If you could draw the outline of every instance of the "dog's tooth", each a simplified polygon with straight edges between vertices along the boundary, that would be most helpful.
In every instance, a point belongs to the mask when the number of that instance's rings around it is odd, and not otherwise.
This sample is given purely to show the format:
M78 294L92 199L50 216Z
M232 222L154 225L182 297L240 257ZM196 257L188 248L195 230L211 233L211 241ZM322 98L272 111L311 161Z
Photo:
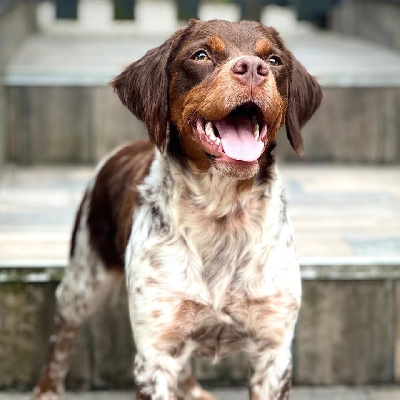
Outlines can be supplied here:
M258 140L259 138L260 133L259 132L259 127L257 119L254 115L251 120L252 127L252 131L253 135L255 138L255 140Z
M255 140L258 141L259 139L259 129L257 129L255 136Z
M259 130L259 126L257 122L254 124L253 125L253 134L255 138L255 140L258 140L260 135Z
M216 137L214 133L214 131L212 123L210 121L206 123L205 129L206 133L212 141L216 141L217 138Z
M215 141L217 145L219 145L221 141L220 138L217 137Z
M208 136L214 135L212 125L210 121L208 121L205 125L205 131Z

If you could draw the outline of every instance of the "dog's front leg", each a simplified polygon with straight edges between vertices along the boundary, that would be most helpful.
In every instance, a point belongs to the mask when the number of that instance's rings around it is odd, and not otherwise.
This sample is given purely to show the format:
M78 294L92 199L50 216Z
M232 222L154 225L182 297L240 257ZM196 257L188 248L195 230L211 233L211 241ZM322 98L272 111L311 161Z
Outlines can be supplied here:
M288 400L290 394L292 375L291 356L290 349L285 348L278 350L271 350L261 351L257 354L253 354L250 358L253 370L250 382L250 400Z
M183 280L174 276L170 282L170 274L164 273L162 266L158 266L158 271L154 271L150 264L143 268L143 264L138 266L128 281L129 303L131 321L137 352L134 369L137 400L178 400L177 390L179 378L184 366L189 362L190 357L196 346L190 339L197 313L202 306L184 298L179 289L179 283Z
M135 377L136 395L136 400L177 400L177 383L178 377L181 367L180 363L173 357L165 353L154 351L154 349L148 349L145 353L141 352L136 355L135 360L134 373Z

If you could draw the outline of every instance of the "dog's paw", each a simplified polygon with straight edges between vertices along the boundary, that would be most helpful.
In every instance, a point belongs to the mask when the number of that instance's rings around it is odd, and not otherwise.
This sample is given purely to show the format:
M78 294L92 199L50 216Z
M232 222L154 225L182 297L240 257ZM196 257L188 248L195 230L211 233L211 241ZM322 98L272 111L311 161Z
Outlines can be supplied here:
M217 400L219 399L209 392L203 389L199 386L195 386L190 390L189 395L185 400Z
M63 393L62 391L58 391L58 392L50 390L46 390L46 391L42 390L40 386L38 386L34 388L31 398L29 399L32 400L61 400L64 398Z

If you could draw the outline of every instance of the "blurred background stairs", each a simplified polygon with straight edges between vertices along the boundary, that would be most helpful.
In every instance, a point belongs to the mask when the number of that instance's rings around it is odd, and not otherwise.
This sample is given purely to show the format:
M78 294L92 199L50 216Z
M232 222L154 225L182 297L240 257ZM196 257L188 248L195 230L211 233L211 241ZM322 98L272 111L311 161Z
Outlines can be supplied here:
M67 261L69 235L76 205L95 163L114 147L124 142L145 137L145 128L120 103L107 83L127 65L161 43L190 17L236 20L243 18L257 19L278 29L293 52L324 87L325 98L320 109L304 130L306 158L299 162L287 142L285 133L281 131L277 152L288 189L291 213L296 232L304 282L303 305L294 344L294 380L297 385L390 384L400 381L400 1L388 1L287 1L249 0L233 1L159 0L79 0L33 1L0 0L0 384L0 388L28 389L36 379L53 326L54 290ZM131 370L133 345L127 315L126 294L122 286L116 289L103 307L82 329L68 382L70 388L126 388L132 385ZM200 360L195 366L198 375L213 386L242 384L247 376L247 366L240 354L215 366Z

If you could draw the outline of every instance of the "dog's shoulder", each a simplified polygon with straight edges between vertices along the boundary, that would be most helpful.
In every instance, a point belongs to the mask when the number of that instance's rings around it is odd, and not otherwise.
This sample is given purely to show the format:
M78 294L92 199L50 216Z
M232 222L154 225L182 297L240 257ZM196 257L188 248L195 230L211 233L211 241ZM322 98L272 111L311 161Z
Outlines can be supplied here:
M155 147L147 140L134 142L121 147L103 160L98 167L94 178L85 195L87 219L87 227L92 248L100 257L106 267L124 269L124 253L132 223L132 215L138 202L136 188L143 180L148 173L155 154ZM73 237L71 249L74 245L77 238ZM76 226L80 216L78 212Z

